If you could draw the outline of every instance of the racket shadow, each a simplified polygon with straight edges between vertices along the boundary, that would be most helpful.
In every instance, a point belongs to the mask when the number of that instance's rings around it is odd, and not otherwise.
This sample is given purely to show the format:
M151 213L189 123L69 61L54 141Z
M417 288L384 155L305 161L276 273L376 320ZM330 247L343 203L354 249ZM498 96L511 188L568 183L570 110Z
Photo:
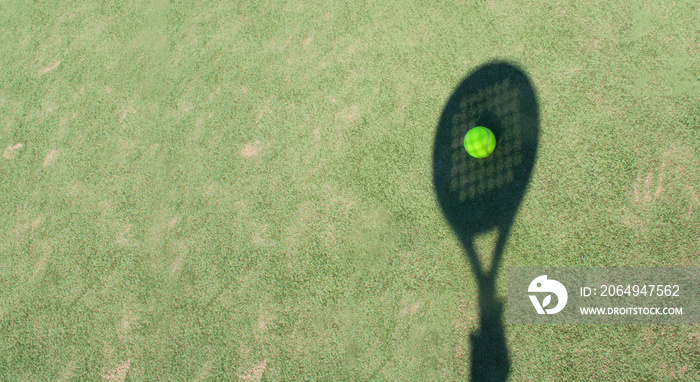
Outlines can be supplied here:
M496 283L498 269L512 223L528 184L534 166L539 136L539 115L535 92L526 74L515 65L504 62L491 62L480 67L462 81L446 104L436 132L433 156L433 178L436 195L445 217L460 240L477 281L480 328L471 335L471 379L475 381L506 381L511 370L503 322L503 302L498 299ZM474 126L485 126L493 132L497 141L496 149L489 157L480 159L469 157L463 146L463 138L467 131ZM483 266L474 247L475 236L498 229L498 238L489 268Z

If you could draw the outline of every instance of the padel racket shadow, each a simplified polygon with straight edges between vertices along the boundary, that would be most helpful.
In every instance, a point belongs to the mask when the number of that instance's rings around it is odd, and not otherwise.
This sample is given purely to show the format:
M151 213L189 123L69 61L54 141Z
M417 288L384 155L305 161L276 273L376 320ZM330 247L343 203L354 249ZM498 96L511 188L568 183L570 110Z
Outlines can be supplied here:
M503 303L497 299L495 281L502 254L510 228L528 184L534 166L539 136L539 111L535 92L525 73L514 65L502 61L483 65L471 74L458 86L444 108L435 137L433 160L433 178L435 190L444 215L461 241L476 278L479 290L480 329L471 335L471 348L472 352L471 375L473 381L504 381L508 378L510 363L502 321ZM463 145L465 133L474 126L485 126L493 132L497 141L495 151L488 157L479 159L469 156ZM489 232L498 228L498 238L489 269L483 266L474 248L474 237Z

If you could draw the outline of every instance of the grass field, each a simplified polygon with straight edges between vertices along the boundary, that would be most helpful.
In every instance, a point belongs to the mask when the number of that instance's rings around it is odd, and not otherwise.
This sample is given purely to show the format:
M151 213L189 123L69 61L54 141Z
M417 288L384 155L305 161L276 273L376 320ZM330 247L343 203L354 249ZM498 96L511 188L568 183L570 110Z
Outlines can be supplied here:
M479 327L477 288L462 246L440 211L432 181L432 149L440 114L456 86L476 68L498 59L521 67L536 89L540 120L539 148L532 177L509 234L500 266L497 295L505 299L508 266L699 266L700 254L700 7L697 2L593 1L344 2L182 1L144 3L135 1L8 1L0 9L0 380L266 380L461 380L470 378L470 334ZM511 381L700 380L700 325L505 325ZM477 252L487 258L497 235L487 234L477 238Z

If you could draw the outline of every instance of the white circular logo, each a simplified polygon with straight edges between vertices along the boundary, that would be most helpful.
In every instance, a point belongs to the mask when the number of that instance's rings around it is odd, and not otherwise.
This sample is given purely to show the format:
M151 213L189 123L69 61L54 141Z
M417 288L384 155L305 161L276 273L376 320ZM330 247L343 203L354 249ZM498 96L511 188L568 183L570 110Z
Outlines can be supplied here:
M548 295L540 302L535 295L529 295L529 297L538 314L555 314L564 309L568 299L568 293L565 287L559 282L555 280L548 280L547 275L543 275L535 278L529 285L528 292L546 292L555 294L557 297L557 305L552 308L544 309L551 304L551 294Z

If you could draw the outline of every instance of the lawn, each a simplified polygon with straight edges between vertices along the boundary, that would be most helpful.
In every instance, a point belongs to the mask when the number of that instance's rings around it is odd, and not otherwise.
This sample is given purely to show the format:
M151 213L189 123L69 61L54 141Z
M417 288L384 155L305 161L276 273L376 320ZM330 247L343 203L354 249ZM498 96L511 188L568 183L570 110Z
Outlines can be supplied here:
M539 110L539 148L529 183L507 237L496 282L497 297L507 298L507 267L552 266L696 267L700 259L700 4L690 0L653 4L644 1L414 2L154 1L7 1L0 10L0 380L245 380L466 380L471 374L470 335L479 329L478 287L464 248L442 213L433 183L433 152L436 130L446 104L461 81L482 66L497 61L518 66L532 83ZM700 325L504 325L511 381L609 381L700 380ZM491 232L476 237L475 250L487 265L499 233Z

